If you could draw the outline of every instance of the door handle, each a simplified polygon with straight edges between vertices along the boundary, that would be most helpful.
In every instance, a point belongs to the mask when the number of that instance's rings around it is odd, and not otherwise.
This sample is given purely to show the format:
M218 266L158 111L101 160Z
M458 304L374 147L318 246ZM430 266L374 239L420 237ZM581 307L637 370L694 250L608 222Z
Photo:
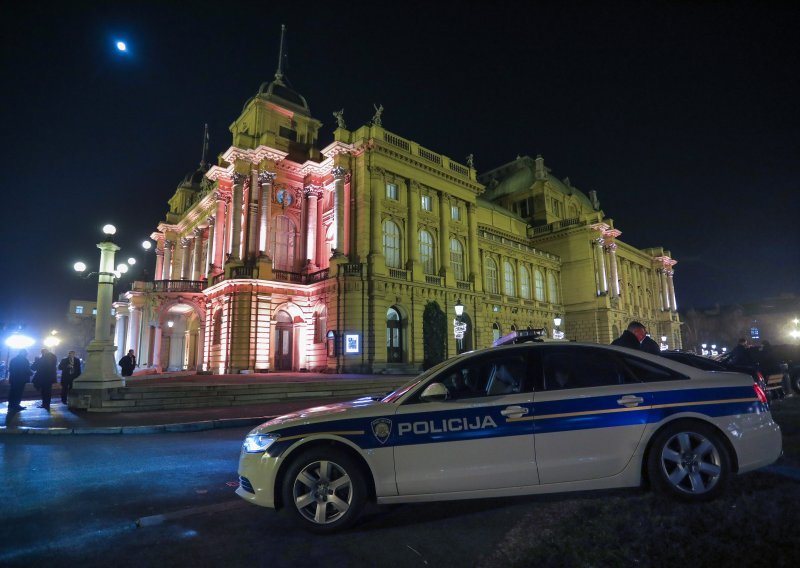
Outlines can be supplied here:
M529 413L529 409L524 407L518 406L511 406L504 409L500 412L503 416L507 417L512 416L521 416Z
M631 395L627 395L617 400L617 404L628 407L634 407L644 402L644 400L642 397Z

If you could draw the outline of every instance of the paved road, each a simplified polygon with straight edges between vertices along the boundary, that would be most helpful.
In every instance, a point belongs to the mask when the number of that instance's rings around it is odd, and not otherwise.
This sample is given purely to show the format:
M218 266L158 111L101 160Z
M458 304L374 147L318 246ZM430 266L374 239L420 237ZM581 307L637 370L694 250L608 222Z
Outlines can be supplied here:
M296 529L286 515L250 505L234 495L239 447L248 428L177 434L114 436L6 436L0 448L4 498L0 520L0 565L97 566L291 566L306 565L345 566L468 566L492 551L496 543L514 526L533 499L480 501L371 508L358 528L335 536L318 537ZM136 528L137 519L146 526Z

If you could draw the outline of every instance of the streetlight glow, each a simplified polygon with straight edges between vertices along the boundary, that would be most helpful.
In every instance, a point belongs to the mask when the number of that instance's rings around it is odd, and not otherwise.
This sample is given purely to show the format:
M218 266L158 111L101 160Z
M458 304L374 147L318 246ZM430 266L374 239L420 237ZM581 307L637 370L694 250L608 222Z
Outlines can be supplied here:
M135 265L136 263L136 259L132 257L129 257L127 261L129 265Z
M152 243L148 240L146 240L142 242L142 247L146 250L150 250L152 246Z
M127 272L128 270L128 265L124 263L121 263L117 265L117 269L116 271L123 274Z
M116 232L116 227L111 224L107 224L103 226L102 230L104 234L111 236L115 234Z
M76 272L82 272L86 270L86 264L80 261L74 263L73 267Z
M32 346L36 342L33 338L20 334L15 333L6 339L5 343L7 347L14 349L25 349Z
M464 305L460 302L460 298L454 306L455 313L457 317L461 317L463 315L464 309Z
M117 41L116 46L119 52L126 52L127 50L127 46L125 42L123 41Z

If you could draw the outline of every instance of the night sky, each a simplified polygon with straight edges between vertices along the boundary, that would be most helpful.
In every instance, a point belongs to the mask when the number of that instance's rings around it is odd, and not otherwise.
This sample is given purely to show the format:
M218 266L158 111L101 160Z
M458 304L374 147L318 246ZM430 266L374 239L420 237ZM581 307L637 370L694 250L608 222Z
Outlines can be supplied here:
M320 147L330 143L336 122L331 113L342 108L351 131L370 120L374 103L384 104L383 127L462 163L473 152L479 174L522 155L542 155L553 174L586 192L596 190L603 210L623 233L620 239L638 247L664 245L678 262L675 277L679 308L711 306L791 293L800 296L800 169L799 6L797 2L492 3L374 2L226 2L205 3L79 2L17 4L3 9L2 25L2 216L5 268L0 291L0 323L46 329L63 321L70 298L95 299L96 285L75 275L71 264L80 259L96 270L101 226L110 221L118 227L119 260L134 255L152 271L154 255L145 256L139 244L163 220L175 188L201 161L203 123L209 123L211 161L231 145L229 126L262 82L272 80L276 67L281 23L286 23L290 82L308 101L314 116L322 121ZM128 42L129 52L121 55L113 45L120 39Z

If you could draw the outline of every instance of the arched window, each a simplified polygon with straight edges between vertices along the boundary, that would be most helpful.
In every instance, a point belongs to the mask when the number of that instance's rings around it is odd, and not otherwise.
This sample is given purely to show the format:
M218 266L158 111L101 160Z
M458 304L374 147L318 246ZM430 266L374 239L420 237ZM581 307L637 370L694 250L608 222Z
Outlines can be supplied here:
M519 272L520 292L521 297L525 299L531 299L530 280L530 275L528 271L524 266L520 266Z
M400 235L400 231L397 225L393 221L387 220L383 222L383 250L386 261L386 266L392 268L402 268L401 260Z
M555 304L559 303L557 286L556 279L552 272L548 274L548 291L549 299L550 303Z
M464 266L464 256L463 247L460 241L456 239L451 239L450 244L450 256L451 268L455 279L461 281L466 280Z
M538 301L545 301L544 280L543 274L540 270L536 269L534 272L534 289L535 299Z
M221 343L222 321L222 309L218 309L214 314L213 319L212 345L218 345Z
M492 326L492 331L493 341L499 339L501 336L501 331L499 323L495 322Z
M432 275L436 273L435 264L435 259L433 238L429 232L425 230L421 230L419 234L420 259L424 273Z
M514 277L514 271L512 266L510 262L504 260L503 266L504 294L508 296L516 296L515 284Z
M497 265L492 258L487 257L485 262L486 270L486 290L490 293L497 294L499 289L498 286L498 282Z
M272 251L273 265L274 269L279 270L292 271L294 267L294 251L296 236L296 229L294 223L287 216L281 215L276 217L275 222L275 226L272 237Z

